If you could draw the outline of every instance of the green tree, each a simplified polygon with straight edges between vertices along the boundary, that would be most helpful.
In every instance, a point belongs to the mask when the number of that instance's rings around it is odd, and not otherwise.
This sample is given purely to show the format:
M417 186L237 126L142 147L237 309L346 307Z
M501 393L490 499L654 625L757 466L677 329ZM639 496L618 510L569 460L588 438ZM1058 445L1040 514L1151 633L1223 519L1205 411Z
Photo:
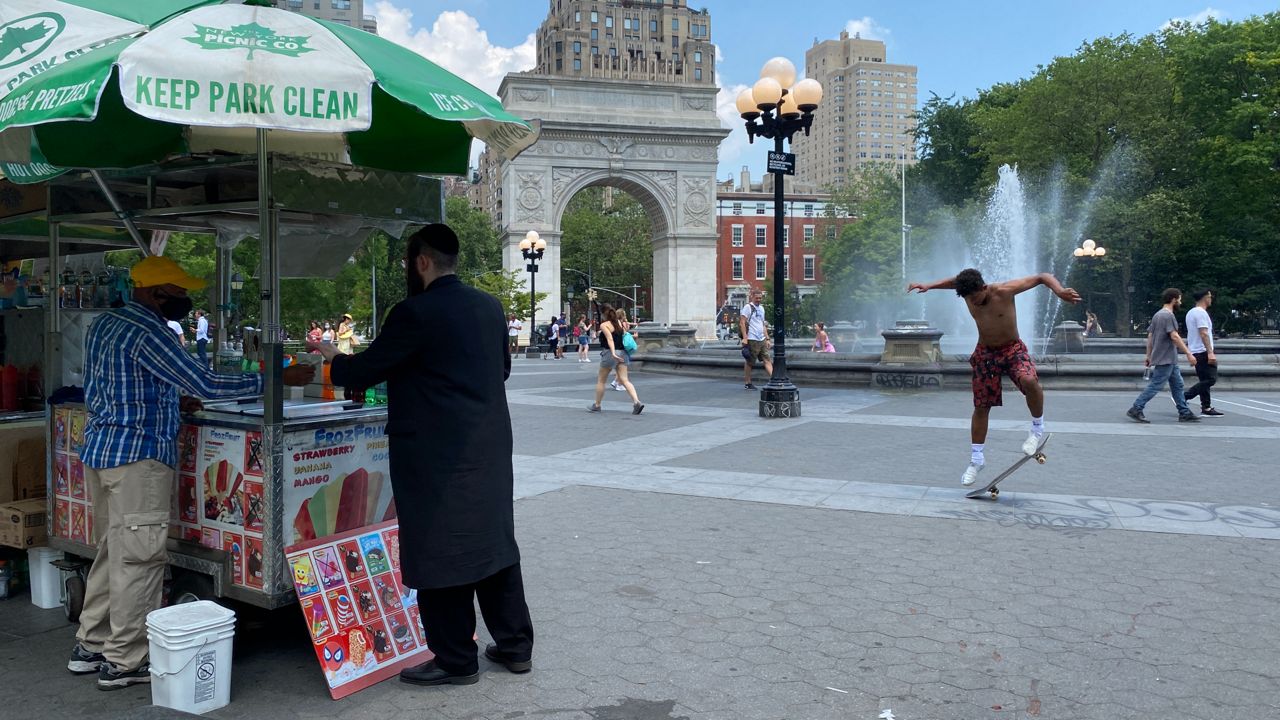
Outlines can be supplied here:
M505 315L514 315L523 322L529 321L531 306L530 294L524 290L526 282L520 277L521 273L517 271L498 271L472 277L471 285L488 293L499 299L503 306ZM541 303L549 294L540 292L536 294L536 302Z
M896 302L902 292L901 231L901 182L895 167L889 164L869 165L850 176L845 186L834 190L826 211L830 217L846 216L857 220L846 224L835 238L822 240L820 245L823 261L824 287L818 298L816 312L824 318L875 320L881 303L891 298Z
M605 187L591 187L580 191L571 199L562 219L561 267L585 273L596 287L625 288L637 285L641 288L651 288L653 280L651 225L644 207L631 196L620 192L611 192L610 202L606 203ZM585 278L567 270L562 275L562 284L582 288L587 284Z

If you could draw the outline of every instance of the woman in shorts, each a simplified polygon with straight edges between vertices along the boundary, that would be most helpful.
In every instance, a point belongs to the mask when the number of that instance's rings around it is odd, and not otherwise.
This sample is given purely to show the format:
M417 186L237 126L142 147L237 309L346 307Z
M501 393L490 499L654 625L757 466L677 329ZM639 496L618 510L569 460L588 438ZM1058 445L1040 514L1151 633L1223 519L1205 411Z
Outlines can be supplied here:
M630 358L623 346L623 335L628 328L624 314L607 305L604 309L604 320L601 324L599 334L602 346L600 366L598 372L594 402L589 408L589 412L600 412L606 381L611 372L616 370L620 383L629 396L633 404L633 414L639 414L645 409L628 377Z
M574 333L577 338L578 344L578 362L589 362L591 361L588 355L591 331L586 315L583 315L575 326Z

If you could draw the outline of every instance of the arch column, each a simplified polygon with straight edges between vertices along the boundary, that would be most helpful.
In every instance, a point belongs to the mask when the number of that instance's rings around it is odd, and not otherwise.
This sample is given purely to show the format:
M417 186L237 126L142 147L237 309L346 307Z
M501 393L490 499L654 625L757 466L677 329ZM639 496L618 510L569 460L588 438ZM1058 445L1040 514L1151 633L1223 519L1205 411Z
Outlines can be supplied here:
M680 233L653 239L654 291L656 297L664 298L666 302L654 304L655 321L666 324L687 323L695 327L698 337L710 337L714 335L714 318L716 299L715 281L716 277L716 235L702 233Z

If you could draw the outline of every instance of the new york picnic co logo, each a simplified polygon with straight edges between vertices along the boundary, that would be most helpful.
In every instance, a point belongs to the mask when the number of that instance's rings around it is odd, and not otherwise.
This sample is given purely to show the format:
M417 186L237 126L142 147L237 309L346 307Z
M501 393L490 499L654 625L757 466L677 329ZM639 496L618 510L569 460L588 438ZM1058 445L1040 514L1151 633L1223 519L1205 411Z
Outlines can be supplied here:
M314 49L305 46L309 36L297 36L279 35L273 30L257 23L250 23L223 29L194 24L195 35L183 38L207 50L232 49L248 50L247 59L252 60L255 51L263 51L291 57L297 57Z
M0 69L7 68L25 62L43 51L65 30L66 22L62 15L50 12L41 12L11 21L0 26Z

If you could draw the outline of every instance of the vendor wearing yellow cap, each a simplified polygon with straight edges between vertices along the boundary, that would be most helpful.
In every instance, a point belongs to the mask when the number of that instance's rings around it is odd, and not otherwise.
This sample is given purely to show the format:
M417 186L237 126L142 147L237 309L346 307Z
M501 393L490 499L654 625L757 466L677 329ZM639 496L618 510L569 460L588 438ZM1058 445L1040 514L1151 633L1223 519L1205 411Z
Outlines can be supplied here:
M184 409L200 409L196 398L217 399L262 394L263 386L259 375L220 375L190 356L174 339L166 321L181 321L194 305L187 294L206 285L166 257L143 258L131 271L134 288L131 301L95 320L88 331L85 349L85 401L90 414L80 454L93 497L98 550L89 576L76 644L67 667L73 674L96 674L99 689L112 690L150 681L145 620L147 613L159 607L167 555L165 546L176 463L176 440L180 423L180 391ZM310 379L312 368L304 365L284 369L284 383L304 386Z

